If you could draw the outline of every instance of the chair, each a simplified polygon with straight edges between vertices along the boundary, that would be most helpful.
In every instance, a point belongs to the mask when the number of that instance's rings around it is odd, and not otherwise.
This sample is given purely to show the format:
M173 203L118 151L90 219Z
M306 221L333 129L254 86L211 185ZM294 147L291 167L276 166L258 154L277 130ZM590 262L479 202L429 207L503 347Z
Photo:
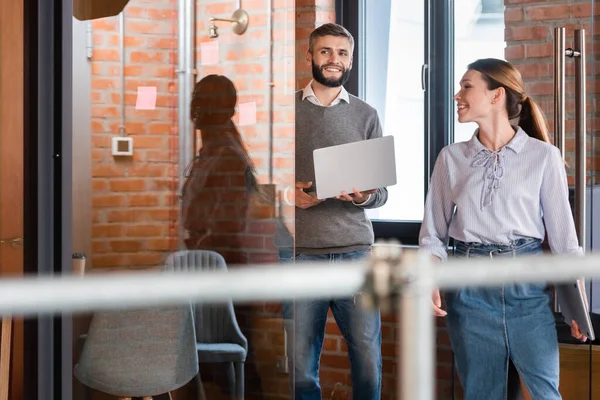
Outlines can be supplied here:
M196 344L191 305L172 307L161 307L139 310L122 310L98 312L94 314L79 361L74 370L75 377L86 386L105 393L126 398L137 397L146 398L173 391L183 386L198 374L198 358L195 350ZM198 399L204 399L201 382L198 377L199 392Z
M237 322L232 302L230 301L225 304L208 305L196 304L194 310L198 357L199 363L228 363L228 379L230 391L232 398L239 400L244 398L244 365L248 351L247 339L242 333ZM197 250L186 250L171 254L166 263L168 271L179 272L208 271L218 271L227 272L227 267L225 261L221 255L213 251Z

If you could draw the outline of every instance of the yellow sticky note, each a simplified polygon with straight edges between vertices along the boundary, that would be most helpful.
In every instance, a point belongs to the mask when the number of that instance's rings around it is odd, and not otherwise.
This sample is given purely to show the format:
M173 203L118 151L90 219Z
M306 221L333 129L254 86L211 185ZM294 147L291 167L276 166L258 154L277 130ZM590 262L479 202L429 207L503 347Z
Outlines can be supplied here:
M247 103L243 103L239 104L239 125L251 125L256 123L256 117L257 119L256 110L256 102L249 102Z
M219 46L217 41L210 41L201 43L200 48L201 65L209 65L218 64L219 60Z
M153 86L140 86L138 88L136 106L136 110L154 110L156 106L157 88Z

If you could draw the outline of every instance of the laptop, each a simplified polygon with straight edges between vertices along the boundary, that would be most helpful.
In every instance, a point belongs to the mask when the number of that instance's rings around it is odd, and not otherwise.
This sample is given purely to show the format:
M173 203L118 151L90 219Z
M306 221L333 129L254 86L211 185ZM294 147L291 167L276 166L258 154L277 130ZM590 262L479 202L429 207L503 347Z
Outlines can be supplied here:
M359 191L363 191L396 185L396 166L394 142L394 136L385 136L380 138L365 140L313 150L316 193L317 199L325 199L337 196L343 191L351 194L355 186Z
M595 334L589 312L587 301L583 294L580 280L572 283L564 283L556 284L555 289L560 310L566 323L570 326L572 319L576 321L582 333L591 341L595 340Z

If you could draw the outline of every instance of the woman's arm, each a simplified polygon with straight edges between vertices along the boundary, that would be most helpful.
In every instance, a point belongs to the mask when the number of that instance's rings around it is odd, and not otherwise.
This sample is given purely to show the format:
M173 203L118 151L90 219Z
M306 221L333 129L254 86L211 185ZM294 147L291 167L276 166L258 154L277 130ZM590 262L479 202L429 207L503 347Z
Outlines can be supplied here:
M423 221L420 232L419 239L419 245L422 250L426 251L444 261L447 259L448 232L449 226L454 210L454 204L451 197L451 191L446 152L444 148L438 156L431 179L425 205Z
M555 254L583 254L583 250L579 245L569 200L567 177L562 158L558 149L552 146L551 152L547 160L544 170L540 192L540 201L550 249Z

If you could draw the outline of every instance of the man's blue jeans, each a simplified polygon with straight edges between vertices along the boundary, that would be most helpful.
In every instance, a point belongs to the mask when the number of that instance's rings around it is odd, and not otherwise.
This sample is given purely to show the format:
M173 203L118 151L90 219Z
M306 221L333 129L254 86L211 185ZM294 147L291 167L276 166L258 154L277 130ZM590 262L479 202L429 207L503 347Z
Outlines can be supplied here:
M363 309L358 294L349 298L327 298L298 301L284 304L283 311L288 337L288 354L290 355L294 400L321 400L322 396L319 381L319 364L324 338L328 312L330 307L337 324L348 346L348 351L351 367L351 376L353 388L353 399L362 400L380 400L381 390L381 369L382 365L381 346L381 320L379 312ZM369 251L357 251L348 253L317 255L298 254L295 258L297 263L315 261L328 261L332 263L359 259L368 256Z

